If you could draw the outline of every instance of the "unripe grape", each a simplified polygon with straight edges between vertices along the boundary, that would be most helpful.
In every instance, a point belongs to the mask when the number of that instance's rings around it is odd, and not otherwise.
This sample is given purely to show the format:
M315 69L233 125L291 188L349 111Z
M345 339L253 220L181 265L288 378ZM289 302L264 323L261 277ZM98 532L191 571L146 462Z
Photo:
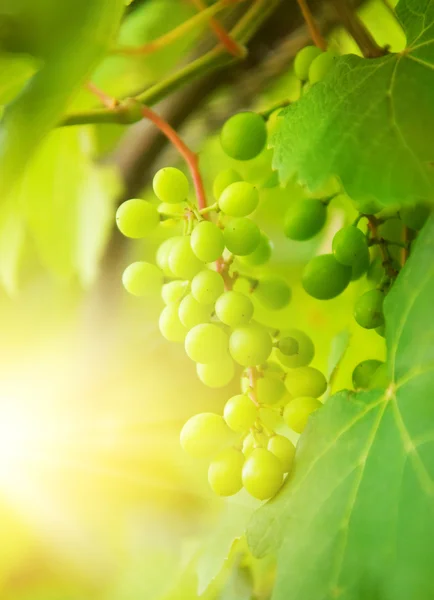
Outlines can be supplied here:
M231 327L235 327L249 322L253 315L254 307L249 297L242 293L234 291L227 291L218 298L215 305L215 311L218 318L225 324Z
M259 422L263 424L268 430L274 431L283 425L283 420L279 409L274 408L270 407L260 407L258 411Z
M265 120L259 115L253 112L241 112L229 118L224 124L221 130L220 139L221 146L226 154L232 158L239 160L248 160L253 158L259 154L265 146L267 135Z
M218 259L222 254L224 250L224 238L222 230L213 223L205 220L197 224L193 230L190 241L192 249L197 258L205 263L209 263Z
M254 424L257 418L257 409L250 398L246 395L236 395L228 400L224 408L223 416L228 426L235 432L244 432L249 430Z
M284 436L280 435L274 435L269 439L267 449L271 452L281 461L283 469L285 473L291 471L295 455L295 446L289 439Z
M354 262L351 267L352 271L351 277L351 281L355 281L361 278L368 270L370 266L370 257L369 248L366 246L365 250L358 256Z
M188 282L186 281L175 280L167 283L163 285L161 294L163 301L166 305L176 304L183 298L185 294L188 289Z
M213 309L213 305L205 305L198 302L191 293L184 297L179 306L178 312L181 323L188 329L190 329L199 324L209 322Z
M245 458L242 452L233 448L227 448L219 453L210 464L208 471L208 479L211 489L218 495L227 497L236 494L242 487L242 469L244 464Z
M296 55L294 61L294 70L296 77L302 81L306 81L308 79L309 69L311 64L314 59L322 53L321 49L316 46L309 45L301 49Z
M203 304L213 304L224 291L224 282L222 276L218 273L209 269L205 269L197 274L193 279L191 283L191 292L197 301Z
M265 375L257 379L256 384L256 392L257 400L262 404L276 404L284 396L286 389L283 380L276 376L271 375Z
M385 324L384 324L380 326L376 328L375 329L376 333L381 337L385 338Z
M160 201L171 204L175 204L186 200L189 192L189 185L187 177L178 169L171 167L166 167L159 170L155 175L153 179L153 188L154 192Z
M251 254L246 255L239 258L240 262L249 266L258 266L264 264L269 261L272 253L272 246L271 242L267 236L263 233L261 233L259 242L255 250Z
M121 204L116 213L116 222L119 229L124 236L131 238L140 238L144 237L157 227L160 222L160 218L157 210L155 206L149 202L139 199L131 199Z
M387 388L390 382L390 378L387 363L382 363L375 372L370 382L369 389L374 389Z
M163 284L164 279L162 271L155 265L147 262L138 261L131 264L124 270L122 277L122 282L126 290L131 294L137 296L151 296L155 294L160 294Z
M403 223L408 227L412 229L417 231L421 229L425 223L431 211L428 205L421 203L418 204L410 205L402 207L399 212L400 217Z
M384 322L383 306L384 298L384 292L374 289L363 294L356 300L354 308L354 316L357 323L362 327L368 329L372 329L381 326Z
M189 237L185 236L178 239L170 251L168 262L169 267L174 276L183 279L192 279L204 266L203 262L196 257L192 250Z
M290 239L298 241L304 241L311 238L321 231L326 221L327 215L327 205L318 199L311 199L307 198L293 202L286 212L284 226L284 233Z
M352 273L351 267L345 266L338 262L332 254L324 254L312 258L306 266L303 273L302 280L302 285L307 293L317 299L324 300L331 299L337 296L345 290L350 281Z
M255 432L254 434L250 433L244 438L243 445L243 453L247 458L252 453L255 448L267 447L268 441L269 438L262 432Z
M366 256L367 248L367 244L366 237L361 230L354 226L350 225L342 228L335 235L332 243L333 253L337 261L346 266L353 266L361 257Z
M233 169L229 168L220 172L216 177L213 184L213 194L216 200L218 201L222 193L229 185L238 181L242 181L243 179L239 173Z
M172 342L183 342L188 331L181 322L178 313L178 308L176 304L167 306L161 312L159 320L159 329L164 338Z
M288 427L297 433L302 433L306 426L310 415L321 407L322 403L318 399L311 397L298 397L289 402L285 408L283 418Z
M281 332L281 336L293 339L298 343L298 349L296 354L290 355L286 355L278 348L275 353L275 355L279 362L287 367L294 368L307 366L313 359L315 352L314 344L309 336L301 330L295 329L288 329Z
M243 181L239 181L231 184L224 190L220 196L218 203L222 212L229 216L236 217L244 217L250 215L256 208L259 202L259 195L257 189L250 183Z
M217 361L205 364L198 363L196 366L197 374L200 380L206 385L211 388L220 388L228 385L233 378L235 373L235 365L233 360L228 354Z
M299 343L295 338L291 337L284 337L277 342L277 347L282 354L286 356L291 356L298 355L299 347Z
M257 225L247 217L233 218L225 227L224 234L225 246L230 252L236 255L243 256L251 254L256 248L260 241L260 231Z
M194 458L207 458L212 456L227 444L231 438L231 433L224 420L221 416L213 413L201 413L192 417L186 422L181 431L180 438L181 446L185 452Z
M369 389L372 379L376 372L379 367L384 363L381 361L373 359L365 360L359 363L354 369L352 375L352 382L355 389Z
M242 471L242 478L243 484L248 493L259 500L265 500L275 495L280 488L283 482L283 469L281 461L269 450L262 448L256 448L251 453L244 464Z
M308 396L316 398L322 395L327 390L327 382L323 373L314 367L307 366L294 369L288 372L285 381L286 388L293 398Z
M212 363L220 360L227 355L228 345L228 335L218 325L207 323L197 325L188 332L185 341L185 347L187 355L194 361L200 363Z
M286 281L280 277L271 275L271 276L262 277L258 283L254 290L254 295L263 306L269 310L279 310L285 307L290 302L291 296L291 290Z
M229 344L230 353L234 360L243 366L254 366L264 363L270 355L272 348L272 342L271 337L267 330L263 327L255 324L249 324L238 328L233 331L230 337Z
M178 242L179 240L183 239L183 236L174 236L163 241L158 248L156 254L156 264L166 275L170 276L174 276L169 266L169 258L171 251Z
M381 280L384 274L384 268L382 264L382 260L377 256L371 263L367 271L367 280L374 284L378 284Z
M329 72L332 68L337 57L335 53L328 51L322 53L313 60L309 68L309 74L308 72L309 82L311 85L317 82L322 80Z

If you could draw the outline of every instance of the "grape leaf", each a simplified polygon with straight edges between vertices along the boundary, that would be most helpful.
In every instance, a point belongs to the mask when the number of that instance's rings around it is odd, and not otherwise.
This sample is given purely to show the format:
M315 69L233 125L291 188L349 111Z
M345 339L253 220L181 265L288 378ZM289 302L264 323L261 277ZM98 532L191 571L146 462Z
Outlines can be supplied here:
M434 596L434 404L434 322L432 318L432 304L434 296L434 217L430 218L416 243L411 256L386 299L385 308L390 384L387 388L358 393L345 391L332 396L321 410L312 417L297 449L295 470L278 495L255 513L248 529L248 540L255 554L259 556L279 547L278 574L273 600L329 600L337 598L344 600L431 600Z
M272 141L274 148L274 166L284 182L296 174L314 192L332 176L338 177L349 196L358 201L375 199L384 204L408 202L418 197L430 199L434 191L434 149L432 142L434 133L434 4L428 0L400 0L396 12L407 36L407 48L402 52L370 60L351 55L338 58L333 68L323 81L317 83L296 102L284 111L279 128Z

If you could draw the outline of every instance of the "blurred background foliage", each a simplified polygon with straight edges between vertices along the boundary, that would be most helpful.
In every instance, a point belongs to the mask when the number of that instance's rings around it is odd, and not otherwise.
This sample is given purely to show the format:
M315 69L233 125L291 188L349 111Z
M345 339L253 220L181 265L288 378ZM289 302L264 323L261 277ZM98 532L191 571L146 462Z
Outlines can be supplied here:
M174 152L148 122L129 126L107 125L58 128L40 140L28 135L35 148L13 169L17 179L11 193L4 193L0 207L0 354L0 531L0 600L180 600L196 598L234 600L269 598L274 572L273 559L257 561L250 556L241 534L256 504L241 493L227 502L216 499L207 489L204 465L193 464L177 447L181 424L196 411L219 411L237 385L214 391L202 385L181 346L166 342L158 332L158 314L163 303L127 297L120 285L120 272L132 260L153 258L162 235L173 235L176 225L169 223L144 242L122 241L113 228L115 207L123 198L137 196L153 200L149 180L158 167L169 164L183 168ZM274 243L272 268L286 277L294 290L290 307L273 315L256 306L256 319L283 328L296 324L312 336L318 349L313 365L334 372L332 391L351 386L351 372L356 363L366 358L384 358L384 341L374 332L357 327L348 309L364 283L354 283L340 297L323 304L307 296L300 286L301 268L313 254L329 250L333 233L345 222L351 222L356 211L343 195L332 201L327 228L309 243L289 242L282 233L282 217L288 205L301 199L305 192L295 182L282 189L270 174L271 150L244 165L224 156L218 144L218 127L229 114L245 108L264 110L283 99L295 99L299 92L291 67L292 56L309 38L294 3L285 3L253 39L250 58L225 72L208 75L160 103L158 108L200 155L201 165L210 198L213 178L223 167L232 166L261 188L261 204L255 217ZM83 4L2 0L0 6L0 105L23 98L50 58L40 46L24 47L21 42L43 39L47 13L61 11L55 43L70 45L56 68L64 68L73 53L92 53L93 81L110 94L123 97L144 89L215 44L207 27L198 28L171 45L147 56L128 57L110 54L97 64L93 58L115 42L109 37L94 42L99 51L87 49L88 39L73 35L76 19L69 19ZM116 39L119 45L138 45L154 39L194 14L196 8L186 0L135 0L126 10ZM406 42L387 2L372 0L361 4L359 12L379 44L387 44L399 51ZM71 86L54 107L60 113L96 106L95 98L81 86L89 73L82 68L74 79L53 75L49 94L56 96L57 86ZM316 2L317 17L336 49L359 53L323 2ZM21 37L12 27L19 8L33 18L34 33L25 28ZM39 116L25 105L28 124ZM120 11L115 1L105 10ZM22 152L30 148L23 139Z

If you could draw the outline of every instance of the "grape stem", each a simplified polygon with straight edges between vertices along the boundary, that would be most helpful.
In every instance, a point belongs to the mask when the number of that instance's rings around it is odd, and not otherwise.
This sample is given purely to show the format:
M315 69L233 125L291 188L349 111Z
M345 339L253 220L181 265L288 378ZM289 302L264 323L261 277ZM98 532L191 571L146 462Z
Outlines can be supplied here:
M391 258L388 250L386 241L382 238L378 236L378 225L382 222L373 215L365 215L368 220L368 227L372 237L372 239L378 240L378 247L379 247L382 259L382 264L385 269L388 276L392 278L396 277L398 273L393 267Z
M246 371L248 376L249 380L250 389L249 396L251 400L255 405L255 406L259 407L259 403L257 399L256 392L256 384L258 373L257 374L257 369L254 367L247 367Z
M299 6L313 42L319 48L323 51L326 51L327 47L327 44L320 31L314 19L311 11L308 5L306 0L297 0Z

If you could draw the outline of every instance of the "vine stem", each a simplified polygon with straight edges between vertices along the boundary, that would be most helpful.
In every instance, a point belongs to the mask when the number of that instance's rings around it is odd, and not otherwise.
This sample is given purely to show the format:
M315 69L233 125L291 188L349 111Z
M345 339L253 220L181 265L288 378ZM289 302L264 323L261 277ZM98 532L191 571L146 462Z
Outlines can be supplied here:
M228 34L224 28L216 18L210 16L209 23L215 34L228 53L237 58L242 58L246 56L246 51L245 47L237 42ZM201 12L207 9L206 5L204 4L203 0L191 0L192 2Z
M388 252L387 245L385 240L378 236L378 227L379 221L372 215L365 215L368 220L368 226L373 238L378 240L378 245L381 254L383 267L384 267L389 277L393 278L396 277L397 273L393 268L391 264L391 259Z
M323 51L327 50L327 44L318 27L311 12L306 0L297 0L299 6L302 13L304 19L309 30L311 38L315 45Z

